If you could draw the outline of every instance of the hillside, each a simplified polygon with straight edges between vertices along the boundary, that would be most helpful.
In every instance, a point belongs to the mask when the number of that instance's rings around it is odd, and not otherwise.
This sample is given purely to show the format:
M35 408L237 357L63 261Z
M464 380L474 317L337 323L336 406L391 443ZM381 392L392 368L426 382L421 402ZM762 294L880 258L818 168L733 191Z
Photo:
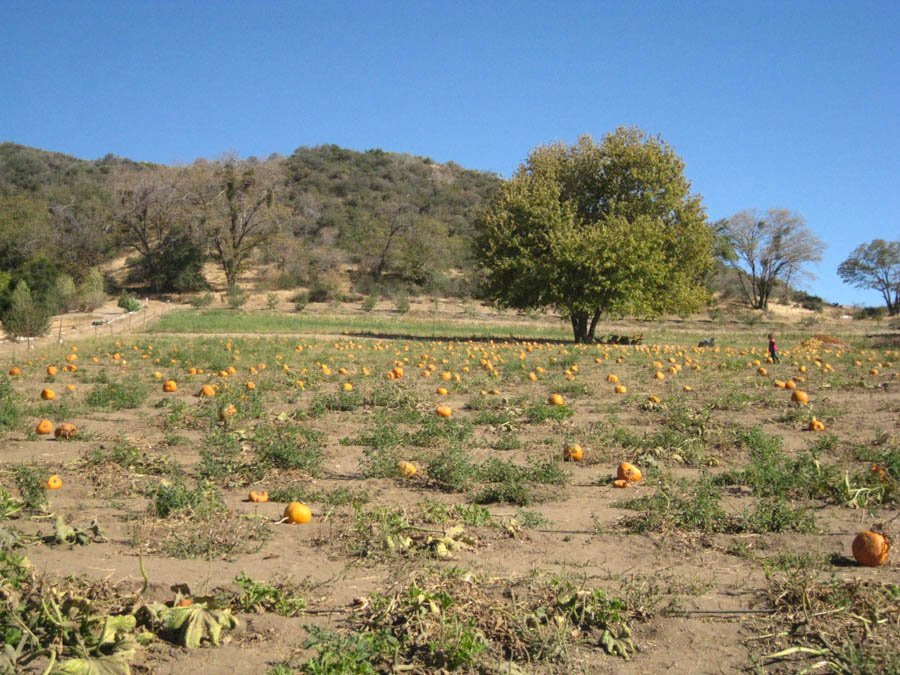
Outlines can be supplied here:
M213 162L199 159L189 166L163 166L109 155L93 161L8 142L0 143L0 310L13 285L23 279L44 298L61 274L77 282L92 268L124 254L137 255L128 283L154 291L188 290L203 287L202 266L206 259L222 261L237 255L232 251L222 252L213 227L223 170L231 164L240 175L239 199L256 190L266 195L262 218L252 224L254 245L242 266L266 263L280 271L260 281L278 289L305 286L322 277L324 286L334 288L336 270L356 269L354 281L359 287L384 286L437 289L468 266L473 217L500 179L496 175L466 169L454 163L438 164L427 158L374 149L362 153L332 145L299 148L288 157L274 155L264 160L225 158ZM218 212L227 218L227 205Z

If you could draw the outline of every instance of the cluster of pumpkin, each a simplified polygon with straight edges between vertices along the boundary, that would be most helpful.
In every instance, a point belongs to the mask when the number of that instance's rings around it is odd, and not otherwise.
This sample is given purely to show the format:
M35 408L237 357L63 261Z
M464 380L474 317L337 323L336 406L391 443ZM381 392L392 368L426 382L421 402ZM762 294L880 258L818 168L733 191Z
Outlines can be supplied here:
M54 429L52 421L48 419L42 419L34 430L38 435L48 435L54 432L55 438L70 439L77 435L78 431L75 425L70 423L63 423Z

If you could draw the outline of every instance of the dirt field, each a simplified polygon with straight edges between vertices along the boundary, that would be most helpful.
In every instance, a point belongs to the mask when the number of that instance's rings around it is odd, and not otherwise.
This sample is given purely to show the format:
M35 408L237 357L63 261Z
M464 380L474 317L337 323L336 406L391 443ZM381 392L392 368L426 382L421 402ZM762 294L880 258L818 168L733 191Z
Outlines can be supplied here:
M3 620L9 672L44 672L49 663L87 656L120 672L205 673L497 672L684 673L767 671L897 672L900 667L900 574L893 558L881 567L860 567L850 555L853 535L878 523L893 531L900 483L900 344L888 328L835 322L800 331L794 317L784 317L781 363L766 363L765 335L772 327L688 322L610 325L606 332L644 334L639 346L318 338L309 335L238 338L105 333L85 320L33 350L7 344L1 353L19 372L3 379L0 415L3 454L0 501ZM78 434L67 440L34 433L41 419L76 425ZM636 464L644 478L620 489L613 485L620 462ZM310 523L282 523L286 503L308 504ZM562 461L574 444L584 449L582 461ZM715 330L717 346L698 348L697 341ZM808 403L793 402L789 387L808 393ZM251 502L249 491L268 491L269 502ZM61 489L43 488L50 474L61 476ZM162 391L166 380L177 382L177 392Z

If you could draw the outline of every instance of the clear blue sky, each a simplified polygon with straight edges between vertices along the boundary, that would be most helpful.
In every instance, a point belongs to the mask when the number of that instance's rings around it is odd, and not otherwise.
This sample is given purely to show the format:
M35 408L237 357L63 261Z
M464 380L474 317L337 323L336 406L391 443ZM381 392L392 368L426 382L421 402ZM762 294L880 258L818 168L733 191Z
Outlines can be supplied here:
M377 1L131 0L80 1L0 0L0 139L93 159L108 154L171 164L233 151L242 156L290 153L299 146L332 143L349 148L405 152L510 176L532 147L555 139L573 143L584 132L597 138L621 125L636 125L667 140L686 161L686 172L714 220L748 207L780 207L799 212L828 246L823 262L810 268L818 277L808 289L830 301L880 305L880 295L844 286L835 270L855 246L875 238L900 239L900 1L601 1L447 0Z

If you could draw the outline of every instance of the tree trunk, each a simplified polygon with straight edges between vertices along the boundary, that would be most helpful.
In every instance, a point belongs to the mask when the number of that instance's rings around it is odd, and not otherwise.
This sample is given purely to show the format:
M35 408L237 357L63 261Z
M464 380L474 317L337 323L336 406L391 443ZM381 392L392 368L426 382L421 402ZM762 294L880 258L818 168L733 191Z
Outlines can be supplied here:
M574 342L588 344L594 342L594 334L600 315L600 310L596 309L591 317L587 311L574 311L570 313L570 320L573 328Z

